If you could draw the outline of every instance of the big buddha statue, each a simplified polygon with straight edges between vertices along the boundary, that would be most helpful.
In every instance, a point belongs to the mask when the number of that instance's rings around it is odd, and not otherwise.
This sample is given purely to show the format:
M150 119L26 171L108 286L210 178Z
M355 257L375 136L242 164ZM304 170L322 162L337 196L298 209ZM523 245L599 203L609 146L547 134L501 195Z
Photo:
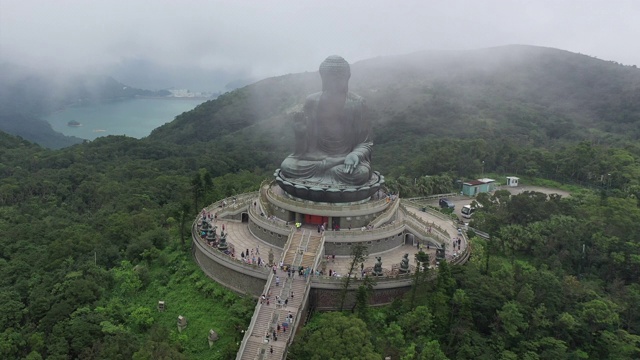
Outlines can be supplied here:
M350 65L340 56L330 56L320 66L319 71L322 81L322 91L308 96L302 112L294 114L295 151L282 162L280 169L276 173L276 180L285 191L294 196L315 201L338 202L350 202L364 200L377 191L383 180L379 174L372 171L371 164L372 143L371 128L363 98L347 90L350 77Z

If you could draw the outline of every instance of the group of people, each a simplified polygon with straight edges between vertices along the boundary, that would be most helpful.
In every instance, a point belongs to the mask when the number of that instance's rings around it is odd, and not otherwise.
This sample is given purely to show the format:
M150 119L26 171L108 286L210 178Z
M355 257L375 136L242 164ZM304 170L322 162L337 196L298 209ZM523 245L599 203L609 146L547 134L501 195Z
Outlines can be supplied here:
M457 238L452 239L452 249L455 250L457 245L457 250L460 251L461 247L461 243L462 239L459 237L455 237Z
M256 259L256 256L252 255L251 257L246 255L242 251L241 256L241 261L251 265L266 266L268 265L266 263L259 255Z
M201 214L201 219L204 220L208 221L210 223L213 221L214 224L217 220L217 213L214 213L206 210L206 208L203 208Z
M289 327L293 322L293 314L289 311L285 319L281 322L277 322L275 329L272 329L271 333L267 332L266 337L267 341L273 338L273 341L277 341L278 337L281 333L286 334ZM273 347L271 346L270 352L273 353Z
M452 255L455 259L459 254L460 249L461 251L461 245L462 239L459 237L455 237L457 238L452 239L452 251L453 251Z
M259 246L255 248L257 249L246 249L246 251L241 252L241 260L246 263L251 264L255 264L261 266L266 266L266 264L262 258L260 257ZM257 257L256 259L256 255L258 255Z
M294 297L294 293L295 292L291 291L289 296L285 296L284 299L278 295L276 295L276 304L284 305L288 305L289 298L293 299ZM267 294L262 294L260 298L260 304L265 304L268 306L270 305L272 296L271 290L269 290Z

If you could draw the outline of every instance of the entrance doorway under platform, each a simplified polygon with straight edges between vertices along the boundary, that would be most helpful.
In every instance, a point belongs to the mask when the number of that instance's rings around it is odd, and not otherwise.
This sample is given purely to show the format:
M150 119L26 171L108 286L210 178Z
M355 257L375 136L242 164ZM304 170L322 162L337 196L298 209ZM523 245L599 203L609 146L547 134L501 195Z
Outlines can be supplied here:
M305 224L309 224L318 225L328 223L329 219L329 218L325 216L321 216L305 214L304 217L304 222Z
M415 237L414 235L410 233L406 233L405 236L405 245L407 245L416 246Z

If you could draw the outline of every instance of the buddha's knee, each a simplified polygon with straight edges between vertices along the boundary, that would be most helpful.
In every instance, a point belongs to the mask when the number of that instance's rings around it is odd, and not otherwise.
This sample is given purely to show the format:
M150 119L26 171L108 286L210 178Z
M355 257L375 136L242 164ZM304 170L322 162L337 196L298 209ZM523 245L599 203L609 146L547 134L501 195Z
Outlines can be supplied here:
M357 167L350 173L346 171L343 165L334 168L336 176L341 182L352 185L358 185L366 183L371 177L371 172L369 167L361 165Z

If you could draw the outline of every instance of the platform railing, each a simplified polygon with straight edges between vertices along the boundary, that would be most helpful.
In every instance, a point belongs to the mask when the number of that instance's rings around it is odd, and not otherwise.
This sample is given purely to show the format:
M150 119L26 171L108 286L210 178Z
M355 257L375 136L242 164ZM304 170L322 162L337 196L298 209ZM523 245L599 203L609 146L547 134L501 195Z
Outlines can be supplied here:
M200 249L209 254L213 256L220 262L230 264L237 266L241 266L246 269L250 269L259 273L264 274L269 270L257 264L250 264L231 256L224 253L216 248L210 246L206 244L205 240L200 237L199 230L198 221L196 220L192 225L192 238L194 242ZM234 244L229 244L232 246Z
M408 210L408 206L403 203L399 207L404 211L405 215L409 216L413 218L417 221L428 227L431 226L433 231L434 230L440 233L444 237L448 239L450 236L449 232L441 227L435 223L426 221L412 212ZM425 212L433 216L437 217L443 221L453 224L453 220L445 215L427 208ZM410 206L417 211L422 211L417 208L413 206Z

